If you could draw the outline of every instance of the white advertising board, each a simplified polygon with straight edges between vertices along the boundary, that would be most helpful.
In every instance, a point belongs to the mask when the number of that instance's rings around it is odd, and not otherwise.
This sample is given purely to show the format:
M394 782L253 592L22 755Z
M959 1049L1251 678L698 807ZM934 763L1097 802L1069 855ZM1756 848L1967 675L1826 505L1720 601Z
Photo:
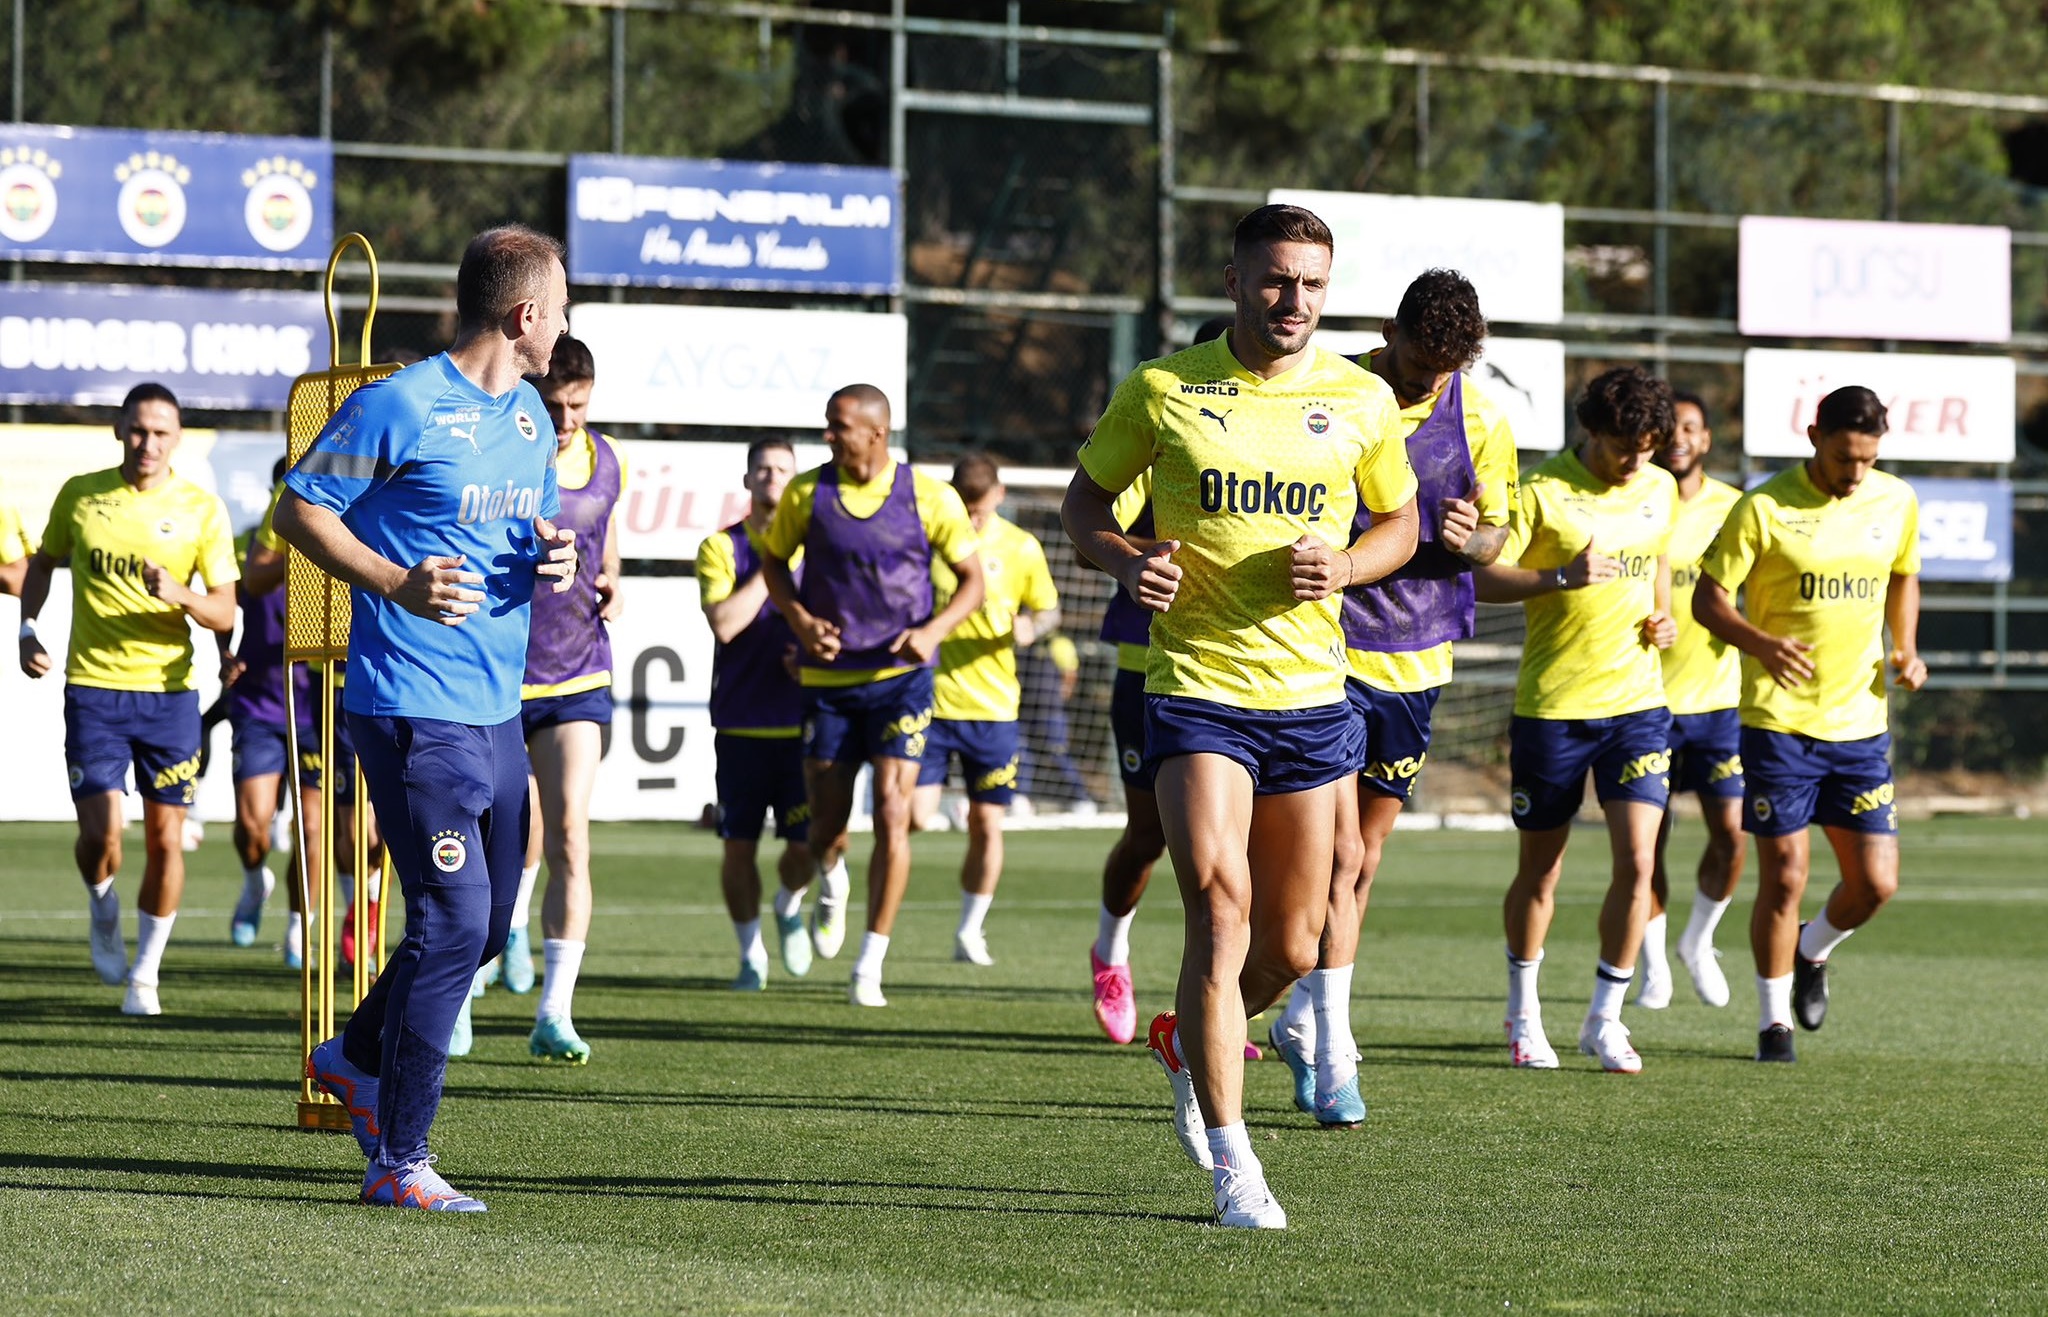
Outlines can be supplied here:
M1896 339L1962 342L2006 342L2011 336L2011 236L2006 228L1745 216L1740 224L1739 327L1744 334L1796 337Z
M1468 374L1506 413L1519 450L1558 451L1565 442L1565 344L1557 340L1488 337L1481 359ZM1314 339L1318 346L1347 355L1360 355L1383 345L1379 333L1319 330Z
M1427 268L1457 269L1474 284L1487 319L1505 323L1558 323L1563 317L1563 209L1560 205L1507 201L1276 189L1269 193L1268 202L1302 206L1315 212L1331 228L1335 241L1334 264L1325 316L1392 316L1410 282Z
M1744 450L1754 457L1804 457L1812 451L1807 433L1820 399L1837 388L1855 384L1871 388L1888 409L1889 431L1880 450L1887 460L1999 463L2012 461L2015 453L2016 366L2006 357L1749 349L1744 356Z
M590 302L571 308L571 331L589 345L599 366L589 414L593 423L649 423L821 429L827 399L837 389L851 383L872 383L890 398L900 422L905 410L907 369L907 322L904 316L872 313Z
M740 483L745 470L747 445L736 443L646 440L617 440L628 474L627 489L618 513L622 558L693 560L703 536L746 517L750 498ZM816 468L829 460L829 450L821 443L802 442L794 445L798 472ZM899 462L907 459L901 447L890 448Z

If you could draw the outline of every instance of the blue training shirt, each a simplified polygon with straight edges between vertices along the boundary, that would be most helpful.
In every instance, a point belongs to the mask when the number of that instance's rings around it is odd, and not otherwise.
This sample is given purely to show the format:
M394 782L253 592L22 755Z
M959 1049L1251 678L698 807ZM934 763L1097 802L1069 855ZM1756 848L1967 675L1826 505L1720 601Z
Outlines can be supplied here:
M334 511L365 546L407 569L434 555L463 555L465 570L483 573L485 601L457 626L443 625L360 589L352 591L352 628L344 700L346 709L364 715L434 719L484 727L517 717L528 644L529 613L542 549L533 533L532 518L559 515L555 432L537 390L525 381L496 399L468 379L442 354L366 385L351 395L285 481L306 502Z

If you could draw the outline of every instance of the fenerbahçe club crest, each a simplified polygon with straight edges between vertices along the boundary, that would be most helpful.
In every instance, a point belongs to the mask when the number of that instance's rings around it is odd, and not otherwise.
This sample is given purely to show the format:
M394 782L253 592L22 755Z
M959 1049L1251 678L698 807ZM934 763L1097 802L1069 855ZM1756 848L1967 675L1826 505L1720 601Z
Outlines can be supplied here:
M467 858L466 840L461 832L456 830L443 830L435 834L430 843L429 853L435 867L445 873L453 873L463 868Z

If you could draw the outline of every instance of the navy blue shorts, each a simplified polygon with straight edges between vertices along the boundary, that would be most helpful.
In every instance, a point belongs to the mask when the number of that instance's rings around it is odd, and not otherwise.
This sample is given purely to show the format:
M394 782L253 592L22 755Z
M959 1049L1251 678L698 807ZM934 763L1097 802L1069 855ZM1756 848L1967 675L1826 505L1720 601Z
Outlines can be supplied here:
M1363 760L1362 729L1346 701L1304 710L1248 710L1197 698L1148 694L1146 698L1146 763L1154 772L1168 758L1198 753L1217 753L1243 766L1251 775L1255 795L1288 794L1312 789L1356 774Z
M754 737L718 732L714 738L718 836L726 840L759 841L770 809L775 812L777 837L787 841L805 842L810 818L801 742L796 736Z
M1673 715L1670 739L1673 756L1672 785L1673 792L1696 792L1703 798L1723 800L1741 799L1744 794L1743 760L1741 754L1741 730L1738 710L1731 708L1693 714Z
M845 687L804 687L803 755L806 759L853 764L884 757L922 761L934 704L933 672L928 668L919 668L884 680Z
M1743 726L1739 743L1745 769L1744 830L1761 837L1783 836L1806 829L1811 822L1872 834L1896 834L1897 824L1888 733L1853 741L1837 742Z
M1013 799L1018 775L1019 724L1015 721L932 719L918 780L919 786L942 786L947 779L950 761L957 756L970 801L1006 805Z
M1586 773L1591 769L1599 802L1635 801L1666 808L1670 792L1670 713L1659 707L1613 717L1593 719L1553 719L1513 716L1510 726L1511 811L1516 828L1528 831L1548 831L1570 822L1582 805Z
M534 732L544 727L573 722L589 722L609 726L613 716L613 689L609 685L589 690L561 695L539 696L522 700L521 717L524 734L529 740Z
M124 793L131 764L138 792L146 799L177 806L189 806L194 799L202 733L198 692L139 692L66 684L64 697L65 751L70 789L73 801L108 792Z
M282 776L290 750L284 726L236 714L230 718L234 782L265 776ZM318 729L303 725L299 732L300 760L298 779L301 789L318 791L323 780L322 759ZM339 771L335 784L335 801L344 803L353 799L355 758L344 720L337 728L335 748Z
M1115 675L1109 709L1111 727L1121 777L1125 788L1149 792L1154 791L1155 771L1145 755L1145 672L1118 670Z
M1364 734L1365 762L1360 774L1361 785L1404 802L1412 797L1415 782L1426 761L1430 742L1433 710L1441 692L1441 687L1419 692L1387 692L1355 679L1346 679L1347 694L1354 716L1360 720Z

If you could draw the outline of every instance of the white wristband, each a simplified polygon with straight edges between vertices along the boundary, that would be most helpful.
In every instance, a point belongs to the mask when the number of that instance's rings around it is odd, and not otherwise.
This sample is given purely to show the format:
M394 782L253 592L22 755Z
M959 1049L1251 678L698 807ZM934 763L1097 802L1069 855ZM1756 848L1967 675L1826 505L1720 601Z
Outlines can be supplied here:
M1555 570L1554 581L1557 590L1561 592L1569 589L1565 568L1561 566Z
M23 640L35 638L37 634L34 619L24 619L21 623L18 638Z

